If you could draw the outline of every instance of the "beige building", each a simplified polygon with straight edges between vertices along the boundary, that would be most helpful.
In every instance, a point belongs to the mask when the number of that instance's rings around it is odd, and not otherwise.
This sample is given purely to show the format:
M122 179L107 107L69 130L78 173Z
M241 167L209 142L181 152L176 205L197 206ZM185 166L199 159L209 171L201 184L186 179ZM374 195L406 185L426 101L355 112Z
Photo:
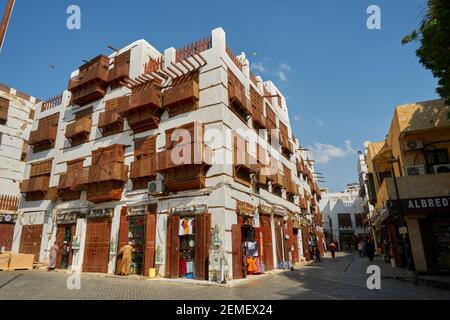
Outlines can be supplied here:
M23 175L25 167L25 163L29 148L27 142L33 122L34 112L34 106L38 101L37 99L6 85L0 84L0 251L3 247L6 251L11 251L13 240L14 224L17 218L19 203L20 191L19 186L23 179Z
M389 132L384 142L366 142L366 156L369 173L367 177L370 201L375 207L371 215L372 224L376 232L378 244L387 260L400 267L407 267L406 252L414 264L416 271L432 273L450 271L450 117L450 108L440 100L435 100L398 106L395 110ZM402 237L406 237L411 249L402 248ZM401 228L401 215L404 219L406 228Z

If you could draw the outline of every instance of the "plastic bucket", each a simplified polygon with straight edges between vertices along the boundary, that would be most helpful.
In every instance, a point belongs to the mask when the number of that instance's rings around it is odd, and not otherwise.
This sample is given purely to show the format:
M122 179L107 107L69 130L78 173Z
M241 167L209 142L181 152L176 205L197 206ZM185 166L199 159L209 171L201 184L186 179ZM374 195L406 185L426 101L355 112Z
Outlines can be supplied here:
M149 271L149 278L155 278L156 276L156 269L152 268L150 268Z

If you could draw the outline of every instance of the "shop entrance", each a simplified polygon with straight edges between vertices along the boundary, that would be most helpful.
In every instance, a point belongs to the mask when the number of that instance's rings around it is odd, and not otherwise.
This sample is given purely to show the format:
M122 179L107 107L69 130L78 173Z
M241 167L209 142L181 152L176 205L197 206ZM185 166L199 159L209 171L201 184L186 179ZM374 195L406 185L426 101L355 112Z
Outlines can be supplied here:
M56 265L59 269L66 270L71 266L72 262L72 244L73 238L75 234L76 226L74 223L69 225L57 225L56 242L59 247Z
M299 247L298 243L299 229L294 228L293 231L293 243L294 247L293 256L293 260L294 264L298 263L300 262L299 253Z
M119 240L118 251L131 240L134 250L130 270L130 274L148 276L150 268L155 268L155 250L156 228L156 206L151 206L149 209L145 206L141 208L134 208L129 210L125 207L122 208L119 234ZM119 257L116 264L116 271L121 269L120 268L121 259Z
M13 224L4 224L0 223L0 251L3 246L5 249L5 251L11 251L14 233L14 229L15 225Z
M21 239L20 243L19 252L23 254L34 254L34 262L39 262L40 251L41 245L41 241L43 230L43 225L22 225Z
M284 236L283 227L283 219L280 217L275 217L274 220L275 242L276 246L277 264L277 268L280 269L284 269L285 267L285 250L283 240Z
M106 218L101 218L89 219L87 225L84 259L83 262L83 272L108 273L108 267L110 251L111 224L111 217Z
M208 280L209 253L211 238L211 216L208 212L203 214L195 215L182 214L184 215L172 215L168 217L167 228L167 243L166 266L165 276L169 278L184 278L202 280Z
M442 219L426 219L421 222L421 230L424 248L427 261L427 268L429 273L441 273L450 274L450 220Z
M260 222L262 237L262 257L263 263L265 267L265 270L274 270L273 252L272 237L271 216L260 216Z
M248 217L245 218L238 215L238 224L232 226L232 230L233 274L233 279L240 279L245 278L249 275L258 275L264 272L261 259L262 253L261 240L261 228L257 228L253 227L253 219ZM270 261L270 257L266 258L271 262Z

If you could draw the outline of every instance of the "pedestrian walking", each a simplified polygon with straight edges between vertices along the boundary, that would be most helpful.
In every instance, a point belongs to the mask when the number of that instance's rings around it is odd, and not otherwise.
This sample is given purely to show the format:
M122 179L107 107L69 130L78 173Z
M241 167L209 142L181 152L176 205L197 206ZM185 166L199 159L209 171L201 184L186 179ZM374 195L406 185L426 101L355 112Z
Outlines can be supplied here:
M132 254L134 250L133 246L133 242L130 241L130 242L121 248L118 254L119 257L121 257L121 262L119 270L119 275L128 276L130 273L131 262L132 258Z
M314 261L317 262L321 262L320 250L319 250L317 246L318 245L314 246Z
M358 243L358 248L359 256L361 259L364 255L364 250L365 244L363 240L361 239Z
M55 241L54 244L51 246L50 251L49 258L48 271L51 271L55 269L56 267L57 258L58 254L59 248L58 244Z
M373 241L369 238L365 246L366 253L370 261L373 261L374 259L375 251L375 247Z
M333 241L332 240L329 246L329 250L330 248L332 258L335 259L336 252L337 248L336 243Z

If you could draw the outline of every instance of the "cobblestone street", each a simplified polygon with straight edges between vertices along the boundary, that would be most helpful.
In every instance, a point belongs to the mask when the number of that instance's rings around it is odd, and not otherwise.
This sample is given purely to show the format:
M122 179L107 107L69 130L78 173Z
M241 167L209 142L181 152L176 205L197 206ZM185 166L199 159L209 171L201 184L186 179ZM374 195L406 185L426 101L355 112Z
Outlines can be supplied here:
M62 300L68 299L97 300L117 299L121 300L190 299L200 300L223 299L231 300L248 299L331 299L335 300L358 299L450 299L450 291L443 290L394 279L390 278L392 268L379 260L375 262L382 267L382 290L369 291L366 286L366 281L368 277L365 272L370 262L366 259L361 259L351 255L340 254L335 261L325 257L322 262L299 268L294 272L285 272L265 276L260 279L253 279L247 282L229 288L209 285L203 285L165 281L147 281L143 279L127 279L110 276L103 276L88 274L83 274L81 278L81 290L70 290L65 286L69 274L58 272L49 273L44 271L8 272L0 272L0 299L39 299Z

